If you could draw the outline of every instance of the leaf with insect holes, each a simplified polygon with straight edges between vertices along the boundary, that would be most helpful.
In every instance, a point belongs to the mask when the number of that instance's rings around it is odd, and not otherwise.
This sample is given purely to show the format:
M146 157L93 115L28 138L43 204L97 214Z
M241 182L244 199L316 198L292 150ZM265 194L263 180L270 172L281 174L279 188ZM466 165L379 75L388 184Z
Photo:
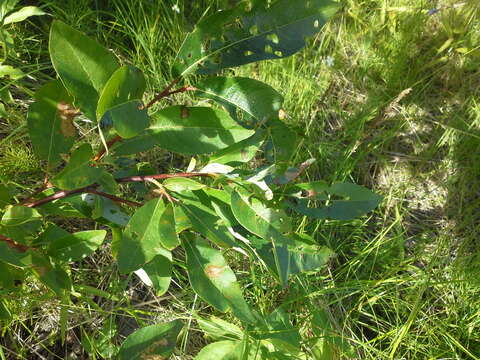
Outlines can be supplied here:
M337 183L324 190L331 196L342 197L342 200L334 199L326 206L318 207L309 207L310 198L299 199L294 202L289 202L289 207L299 213L317 219L351 220L363 215L375 209L383 199L383 197L361 186L350 183Z
M283 96L267 84L254 79L239 77L211 77L198 82L195 86L198 95L204 97L217 101L221 104L227 104L235 107L243 111L248 114L259 122L264 122L272 118L277 117L283 102Z
M62 109L73 102L72 98L59 80L54 80L41 87L35 94L35 102L31 104L28 111L27 122L30 136L35 154L42 160L46 160L49 166L53 165L62 159L60 154L68 153L74 143L76 132L73 122L73 115L69 115Z
M97 104L102 90L119 66L115 56L109 51L99 44L82 33L74 29L61 21L55 20L52 24L50 32L49 49L51 60L54 68L65 86L75 99L75 103L88 118L92 120L96 119Z
M328 0L315 0L303 1L279 0L272 2L265 0L258 0L253 5L248 2L241 2L234 8L216 13L200 21L195 28L187 37L177 55L173 69L176 76L183 76L192 72L204 74L213 73L225 68L238 66L258 61L270 59L277 59L289 56L301 50L305 45L305 38L316 34L326 22L338 9L338 4Z
M141 70L133 66L127 66L129 65L120 67L116 70L105 85L101 92L96 111L97 119L99 121L108 109L134 100L141 100L146 87L146 80Z
M161 244L167 240L169 244L176 243L175 223L171 222L161 222L162 218L166 209L165 205L161 199L156 198L148 202L135 212L128 223L123 233L122 239L119 244L117 260L120 272L124 274L137 270L150 261L156 256L168 252ZM175 235L175 239L169 239Z
M178 335L183 327L183 323L179 320L175 320L171 322L153 325L141 328L128 336L121 346L117 357L121 360L164 359L167 359L173 352L176 345Z
M220 311L224 312L231 308L234 314L243 321L250 323L254 323L256 319L255 315L250 308L243 297L240 287L236 280L236 276L226 262L221 252L209 246L208 242L199 237L189 236L182 243L186 253L186 258L187 270L192 287L199 296Z
M64 237L51 241L48 249L48 253L50 256L60 260L69 262L78 261L91 254L96 251L103 242L106 235L106 230L92 230L90 231L85 231L74 233Z

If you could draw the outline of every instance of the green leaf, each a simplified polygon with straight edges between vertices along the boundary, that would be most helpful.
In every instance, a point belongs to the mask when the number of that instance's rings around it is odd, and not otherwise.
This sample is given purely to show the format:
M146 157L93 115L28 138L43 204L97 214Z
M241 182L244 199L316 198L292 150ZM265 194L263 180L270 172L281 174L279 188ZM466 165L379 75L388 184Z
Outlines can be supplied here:
M9 186L4 184L0 184L0 207L3 207L11 203L12 199L12 188Z
M161 220L166 208L162 200L158 199L153 199L137 210L128 223L123 234L118 251L118 263L120 272L125 274L137 270L150 261L157 255L163 254L168 251L163 248L161 239L175 233L174 223L160 225ZM176 240L169 240L172 242Z
M132 334L128 336L121 346L118 356L120 360L124 360L159 359L167 359L173 352L177 339L179 333L183 326L182 322L179 319L168 323L158 324L144 327L136 331Z
M209 163L218 163L222 164L239 163L246 163L253 159L264 141L265 133L259 129L254 135L233 145L219 151L213 154L209 158Z
M251 333L253 338L260 340L267 340L285 353L289 352L294 353L298 353L299 351L301 338L298 330L292 326L287 313L280 307L279 307L264 319L264 324L259 326L253 331Z
M46 13L39 8L35 6L25 6L19 10L5 17L3 24L6 25L23 21L32 16L37 16L46 15Z
M157 291L156 295L160 296L167 292L170 285L173 267L172 262L172 257L170 252L165 252L164 254L155 256L152 261L143 266L143 269L146 273L151 281L152 285Z
M100 96L96 112L97 116L97 120L100 120L107 110L118 105L135 100L141 100L146 87L146 83L145 78L141 70L133 66L127 66L123 66L116 70L105 85Z
M182 207L178 206L173 206L174 212L175 222L175 226L177 234L179 234L185 230L190 228L193 226L192 225L188 217L186 216L184 211Z
M96 251L98 247L102 244L106 235L106 230L92 230L90 231L78 232L51 242L48 251L49 255L60 260L69 262L78 261L82 259Z
M6 242L0 241L0 260L8 264L18 267L22 268L30 265L30 257L29 253L22 253L10 248Z
M171 178L164 181L163 184L164 187L171 191L178 192L190 191L199 190L206 187L207 186L203 184L191 179L187 178Z
M214 211L199 203L190 202L182 204L183 211L188 218L194 230L197 231L216 244L221 247L226 248L232 247L236 245L232 237L225 226L218 222L218 218Z
M297 150L298 146L298 138L296 133L280 120L277 119L270 122L269 127L270 137L272 144L273 159L277 167L278 172L285 172L289 165L293 156Z
M305 45L305 38L316 34L326 22L328 18L336 12L338 5L332 1L324 0L311 0L307 2L296 2L289 0L280 0L274 2L267 8L268 0L257 1L251 10L248 8L249 2L242 2L233 9L215 13L201 21L185 40L177 56L174 66L174 74L181 76L195 71L199 73L212 73L224 68L237 66L261 60L283 58L291 55L302 49Z
M38 230L39 230L42 224L42 217L39 212L35 209L23 206L13 206L8 208L4 214L0 223L1 225L1 231L4 235L22 243L26 243L25 238L29 237Z
M238 125L226 112L204 107L191 107L173 106L162 110L152 115L153 123L146 132L150 137L154 138L158 146L170 151L185 154L201 154L216 151L227 147L245 139L251 136L254 132Z
M100 94L105 85L119 66L115 56L109 51L93 40L62 22L55 20L51 27L49 45L49 50L53 66L67 89L75 97L75 102L85 115L92 120L96 118L96 110Z
M0 320L10 320L12 319L12 315L11 312L7 306L7 304L6 300L0 299Z
M61 189L66 190L72 190L90 185L98 181L104 173L104 170L94 167L89 166L93 156L92 147L88 144L84 144L75 150L71 156L70 160L64 169L51 180L52 184Z
M112 120L114 128L122 138L131 138L139 134L149 126L149 117L146 109L140 109L142 105L141 101L137 100L133 100L113 107L105 112L104 117L108 117Z
M160 218L159 227L159 231L162 235L160 238L161 245L168 250L172 250L181 244L177 234L177 230L175 226L176 222L176 218L174 209L172 204L170 202L165 208L163 213Z
M237 326L214 316L211 316L208 320L200 318L197 318L196 320L200 328L206 335L214 340L241 340L243 336L243 331Z
M273 210L263 207L254 197L252 202L246 194L240 195L238 191L233 191L231 197L231 205L234 215L241 225L254 234L264 239L272 245L272 250L278 276L280 283L284 286L286 285L290 271L290 259L288 249L288 245L291 241L280 231L284 217L281 213L277 213Z
M226 340L213 343L206 346L199 352L195 358L195 360L213 360L211 359L220 360L243 360L243 355L244 343L239 341L233 341Z
M12 11L20 0L4 0L0 2L0 20L4 18L8 13Z
M72 284L71 280L68 274L60 266L52 264L48 258L42 254L37 252L32 252L32 256L33 264L31 269L35 276L50 289L55 292L59 296L63 296L71 290Z
M0 78L7 77L7 75L10 79L14 80L18 80L24 77L26 75L19 69L17 69L9 65L0 65Z
M192 287L199 296L220 311L224 312L231 308L234 314L243 321L253 324L256 320L255 316L244 299L239 285L236 280L235 274L227 264L221 252L210 247L208 242L198 237L190 237L182 243L186 253L187 270Z
M65 116L60 110L65 104L71 104L73 100L59 80L54 80L41 87L35 94L35 102L30 105L27 118L28 129L35 153L41 160L46 160L49 166L53 165L62 159L60 154L68 153L74 142L76 133L72 119Z
M361 186L349 183L336 183L326 190L330 195L344 197L346 200L331 200L330 204L326 206L318 208L312 208L308 206L310 200L306 199L301 199L294 203L288 204L292 209L302 214L313 218L320 219L350 220L363 215L375 209L383 199L383 197Z
M211 77L196 83L197 94L217 101L221 104L228 104L244 111L259 122L264 122L272 118L278 117L278 114L283 102L283 97L278 92L268 85L257 80L241 77Z

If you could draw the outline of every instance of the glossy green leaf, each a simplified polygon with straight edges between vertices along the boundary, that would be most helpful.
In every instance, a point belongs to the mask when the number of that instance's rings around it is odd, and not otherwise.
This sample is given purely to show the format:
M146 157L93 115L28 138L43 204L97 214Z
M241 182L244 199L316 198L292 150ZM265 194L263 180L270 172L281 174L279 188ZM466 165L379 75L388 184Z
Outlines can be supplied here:
M270 243L272 247L273 256L275 263L277 275L281 284L285 286L287 282L290 271L290 258L288 250L288 244L292 241L285 236L280 231L283 216L277 217L274 210L263 207L255 200L251 201L246 195L241 195L238 191L233 191L231 198L232 211L239 223L249 231Z
M278 114L283 102L283 97L278 92L268 85L262 82L250 78L238 77L211 77L201 81L195 85L198 95L218 101L222 104L226 103L240 109L260 122L264 122L272 118L278 117Z
M23 206L12 206L7 209L2 218L0 224L1 225L0 232L4 235L13 239L19 242L25 243L25 239L40 229L42 222L42 217L39 212L35 209Z
M211 359L220 360L243 360L243 350L244 346L243 342L237 341L233 341L225 340L212 343L206 346L199 352L195 358L195 360L213 360Z
M234 314L240 319L246 322L253 323L257 320L243 297L240 287L236 280L236 276L226 262L221 252L211 247L208 242L198 237L190 237L182 243L186 253L186 258L187 270L192 288L200 297L219 310L224 312L231 308Z
M104 117L108 117L112 120L114 129L123 138L131 138L139 134L149 126L149 117L146 109L140 109L142 105L141 101L137 100L133 100L113 107L105 112Z
M253 135L253 131L244 128L237 124L226 112L204 107L191 107L173 106L162 110L152 115L153 123L146 131L147 135L155 139L157 145L167 150L183 154L201 154L216 151L227 147L245 139Z
M199 190L206 187L207 186L203 184L194 180L187 178L172 178L168 179L163 182L163 186L169 190L171 191L178 192L190 191Z
M42 87L35 93L35 102L30 105L27 118L29 133L35 153L41 160L46 160L48 165L53 165L62 159L60 154L68 153L74 142L76 135L76 131L73 125L72 119L62 114L60 110L63 104L71 104L73 100L59 80L53 80Z
M264 141L264 132L259 130L252 136L235 144L224 149L220 150L213 154L209 158L209 162L212 163L228 164L233 163L244 163L248 162L253 159L259 150L262 145Z
M162 254L167 251L162 246L162 238L166 238L172 234L175 234L175 227L174 223L166 224L160 224L162 216L166 208L162 200L158 199L152 199L135 212L125 229L123 236L118 249L118 262L120 273L128 273L137 270L150 261L157 255ZM172 243L177 240L168 240Z
M212 315L208 320L201 318L197 318L196 320L201 330L210 338L214 340L240 340L243 336L243 331L237 326L233 324Z
M336 183L327 189L327 193L334 196L346 198L343 200L332 200L327 206L319 207L309 207L309 199L301 199L296 201L296 203L290 203L290 207L301 214L314 218L319 219L350 220L363 215L375 209L383 199L383 197L361 186L349 183Z
M183 326L182 322L179 319L168 323L158 324L144 327L136 331L132 334L128 336L121 346L118 356L120 360L162 359L166 359L172 354L176 344L177 338Z
M116 70L105 85L100 96L96 112L98 121L100 120L107 110L118 105L135 100L141 100L146 87L146 80L141 70L133 66L127 66L123 66Z
M72 190L90 185L98 181L104 173L103 169L89 166L93 155L92 147L88 144L82 145L73 152L69 161L65 168L51 180L52 184L61 189L66 190Z
M82 111L86 116L92 120L96 119L96 110L100 94L105 85L119 66L117 61L114 55L95 41L86 36L80 32L60 21L56 20L51 27L49 45L49 50L53 66L67 89L75 97L75 103Z
M216 13L202 20L187 37L178 53L174 66L174 73L180 76L196 71L200 73L211 73L227 67L233 67L261 60L283 58L291 55L302 49L305 45L305 38L318 32L330 16L336 12L338 5L334 2L326 0L311 0L307 2L297 2L289 0L280 0L273 2L267 8L268 0L255 1L251 12L248 2L240 2L235 8Z
M6 25L14 23L21 22L32 16L37 16L46 15L46 13L39 8L35 6L25 6L19 10L5 17L3 24Z
M120 143L117 143L112 149L112 153L116 156L122 156L135 154L153 149L157 144L157 142L155 138L151 136L146 134L142 134L133 138L125 140Z
M143 269L148 276L153 286L157 291L156 295L160 296L167 292L170 285L173 267L172 262L172 257L170 252L166 251L160 255L155 256L153 260L143 266Z
M102 244L106 235L106 230L93 230L87 231L79 232L51 241L48 251L49 255L57 259L70 262L77 261L82 259L96 251L98 247Z
M236 245L232 237L225 226L218 222L218 218L214 211L199 203L188 202L182 205L182 208L185 214L188 218L194 230L197 231L216 244L221 247L226 248L232 247Z

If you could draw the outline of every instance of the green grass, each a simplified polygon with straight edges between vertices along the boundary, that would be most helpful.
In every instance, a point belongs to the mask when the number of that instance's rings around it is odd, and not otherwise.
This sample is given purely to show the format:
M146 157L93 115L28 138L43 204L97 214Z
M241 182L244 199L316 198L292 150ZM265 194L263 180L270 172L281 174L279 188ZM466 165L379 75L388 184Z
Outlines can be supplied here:
M267 313L283 303L306 339L310 330L310 310L314 308L326 311L336 331L348 341L356 359L479 359L480 352L480 8L478 1L345 0L341 10L320 35L310 41L306 49L292 58L235 69L234 74L258 78L284 93L288 123L304 136L294 162L299 163L313 156L318 161L308 171L304 178L331 181L350 180L374 189L386 197L382 205L372 216L346 223L331 221L318 222L298 219L298 230L315 236L319 243L329 245L338 254L326 270L315 274L298 276L288 289L282 290L261 267L231 254L230 262L244 285L248 302ZM55 353L55 358L68 358L82 338L91 338L108 319L115 315L120 334L126 334L132 326L179 317L190 321L194 312L203 316L213 311L191 293L183 270L176 274L177 283L164 298L158 299L135 278L119 278L106 250L79 264L72 272L77 284L87 284L98 289L78 288L78 297L68 316L67 347L60 342L61 305L35 284L22 290L17 319L4 332L1 342L6 358L37 358L39 354ZM74 0L50 1L41 1L48 12L99 39L115 51L125 63L132 63L146 72L150 94L163 88L169 78L169 66L186 32L211 4L210 12L220 5L220 1L179 1L180 15L172 11L173 1L113 0L107 8L101 1ZM47 36L49 19L45 17L18 26L15 51L19 56L9 60L32 76L9 87L16 101L6 105L10 115L1 121L2 138L18 128L12 136L0 142L0 175L25 185L43 180L22 129L28 99L34 89L53 75L48 63ZM174 358L188 359L207 342L193 320ZM149 155L155 166L167 168L175 163L163 153ZM71 222L68 226L80 228L89 224ZM428 10L435 7L441 11L429 16ZM184 95L175 100L188 102L193 101ZM109 294L127 294L117 299Z

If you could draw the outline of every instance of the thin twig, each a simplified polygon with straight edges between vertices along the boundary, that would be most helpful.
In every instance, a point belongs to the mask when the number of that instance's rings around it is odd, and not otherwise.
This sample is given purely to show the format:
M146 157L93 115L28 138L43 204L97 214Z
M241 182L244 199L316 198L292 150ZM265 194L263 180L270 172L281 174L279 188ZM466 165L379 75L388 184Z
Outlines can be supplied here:
M92 189L87 191L89 192L87 193L98 195L109 199L115 202L119 203L123 203L130 206L135 207L139 207L144 205L138 202L132 201L115 196L110 194Z
M98 188L100 184L94 184L78 189L60 191L50 196L44 198L24 205L27 207L34 208L53 201L60 199L66 198L77 194L86 193L90 193ZM148 181L151 179L163 179L183 177L210 176L213 174L205 173L178 173L176 174L163 174L140 176L134 176L126 177L115 179L117 183L139 182L143 182Z
M170 91L175 84L177 84L180 79L178 77L177 79L173 80L167 87L158 94L146 105L141 108L143 111L143 109L147 109L151 107L157 102L163 98L169 95Z
M106 143L106 147L102 148L92 160L96 162L97 161L98 161L103 157L107 150L117 142L123 140L120 136L117 135Z

